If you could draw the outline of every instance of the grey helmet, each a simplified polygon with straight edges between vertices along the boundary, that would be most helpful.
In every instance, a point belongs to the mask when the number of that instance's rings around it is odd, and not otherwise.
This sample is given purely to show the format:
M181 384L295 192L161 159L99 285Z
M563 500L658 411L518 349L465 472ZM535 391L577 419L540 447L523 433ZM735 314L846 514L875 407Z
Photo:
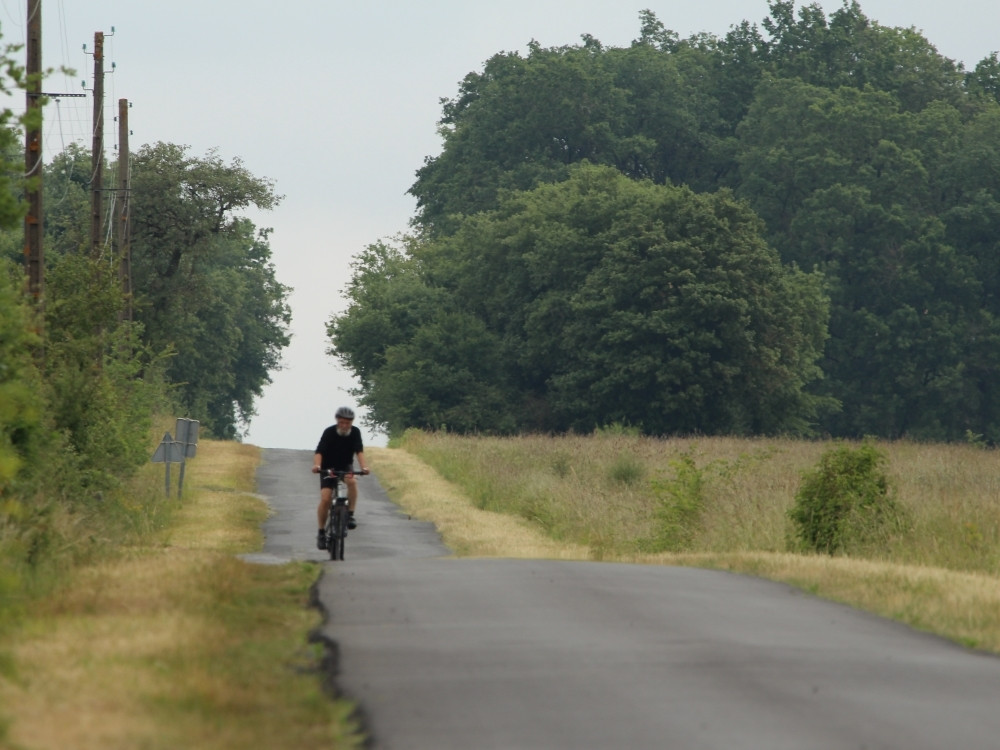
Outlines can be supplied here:
M335 416L337 418L342 418L352 420L355 418L355 412L350 408L346 406L342 406L337 409Z

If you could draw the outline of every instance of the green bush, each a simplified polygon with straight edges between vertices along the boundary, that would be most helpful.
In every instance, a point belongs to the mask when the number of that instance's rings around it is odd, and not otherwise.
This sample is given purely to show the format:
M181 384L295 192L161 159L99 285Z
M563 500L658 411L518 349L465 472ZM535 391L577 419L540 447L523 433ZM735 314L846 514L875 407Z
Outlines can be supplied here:
M705 469L699 468L690 452L684 452L678 459L670 462L675 477L651 480L651 485L657 500L655 537L642 543L642 547L648 552L679 551L689 547L699 526L705 503L704 489L707 480Z
M14 281L13 267L3 262L0 266L0 498L4 497L10 486L29 462L40 438L44 405L39 393L39 375L32 354L39 349L41 342L34 330L32 313L20 290L23 280Z
M608 477L611 482L627 487L631 487L637 485L645 478L647 471L645 465L637 459L629 455L622 455L617 457L608 470Z
M804 473L789 515L796 527L798 539L805 549L830 554L868 550L885 541L888 535L902 527L904 514L894 497L893 489L885 470L886 456L868 441L856 448L846 445L840 445L825 452L814 469Z

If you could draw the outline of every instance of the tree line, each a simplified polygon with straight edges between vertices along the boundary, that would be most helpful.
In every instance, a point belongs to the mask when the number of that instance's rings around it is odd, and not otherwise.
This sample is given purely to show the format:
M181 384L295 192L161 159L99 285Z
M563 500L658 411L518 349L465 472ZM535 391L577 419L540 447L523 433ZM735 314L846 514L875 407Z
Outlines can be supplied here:
M92 253L90 226L92 162L89 151L72 144L43 167L44 290L39 305L28 292L24 257L25 189L38 189L38 176L24 176L23 127L38 109L23 116L0 109L0 571L0 633L16 620L29 598L57 586L67 565L91 559L104 548L125 546L162 527L174 504L163 503L162 490L136 479L139 467L149 462L160 416L172 426L174 416L198 419L204 436L238 438L289 339L288 289L277 280L266 229L257 228L243 213L248 208L270 210L281 200L270 180L254 176L238 158L225 163L214 151L194 157L186 147L168 143L145 145L130 158L131 300L119 275L119 259L108 246ZM14 48L0 49L0 91L25 86L24 70L11 58ZM113 185L117 165L109 164L103 184ZM108 216L120 216L121 204L109 207Z
M289 289L277 280L269 243L270 230L258 228L241 213L247 208L271 209L281 200L270 180L253 175L238 158L226 163L214 151L197 158L186 147L163 142L141 147L130 158L131 307L109 247L93 255L90 237L91 155L86 149L72 144L44 166L44 208L45 288L40 311L24 294L23 240L23 152L15 115L9 109L0 115L0 149L5 167L0 188L0 460L0 497L60 496L71 489L80 498L110 491L149 459L151 424L157 414L181 415L200 421L204 436L237 439L289 341ZM0 511L0 537L8 517ZM118 166L109 164L107 185ZM72 488L63 484L72 475Z
M588 34L576 45L499 53L462 80L455 96L442 102L441 153L427 158L410 190L418 203L410 234L372 244L357 256L346 310L329 321L330 351L355 373L372 421L395 434L411 427L494 433L583 430L620 422L653 434L815 434L944 440L1000 440L1000 396L994 383L1000 360L1000 61L994 52L969 70L940 54L918 30L881 26L852 1L827 16L819 6L773 1L761 23L739 22L725 35L678 36L647 10L640 13L640 34L628 48L607 47Z

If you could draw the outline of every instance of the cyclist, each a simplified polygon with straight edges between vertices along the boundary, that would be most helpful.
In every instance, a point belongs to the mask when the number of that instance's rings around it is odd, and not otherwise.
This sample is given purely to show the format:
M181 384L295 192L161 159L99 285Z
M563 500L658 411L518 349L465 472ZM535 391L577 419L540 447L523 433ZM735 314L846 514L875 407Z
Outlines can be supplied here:
M341 406L335 413L336 423L324 430L315 451L313 473L325 472L321 479L320 501L317 512L319 525L317 544L318 549L326 549L327 542L324 530L332 502L333 489L336 483L335 478L324 475L326 471L332 469L338 471L353 471L355 456L363 473L369 472L363 453L363 443L360 429L352 424L356 413L348 406ZM348 475L345 479L348 490L348 529L354 529L357 525L354 516L358 492L356 478Z

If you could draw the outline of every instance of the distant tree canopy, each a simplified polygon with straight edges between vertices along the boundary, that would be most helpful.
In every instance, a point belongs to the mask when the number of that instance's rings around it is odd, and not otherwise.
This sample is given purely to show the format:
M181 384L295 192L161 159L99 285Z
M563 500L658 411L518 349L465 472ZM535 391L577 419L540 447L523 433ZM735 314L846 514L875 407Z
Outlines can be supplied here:
M189 155L187 147L165 143L144 146L132 154L130 184L131 251L135 312L142 344L155 354L167 354L164 376L185 415L200 421L208 434L231 439L254 413L254 404L280 363L281 350L289 343L289 289L277 281L269 244L269 230L260 230L238 212L249 207L270 210L280 201L270 181L252 175L238 158L227 164L212 152L201 158ZM66 262L75 266L90 255L90 152L72 143L45 168L45 234L46 262L53 279L82 272L59 269ZM94 328L116 327L121 309L121 292L112 273L100 295L91 288L94 303L78 308L76 321L60 319L59 326L74 325L88 319ZM96 303L106 291L112 295L103 308ZM105 258L102 274L110 267Z
M358 374L374 420L394 430L439 424L462 430L582 429L617 420L639 423L649 432L767 432L812 429L835 435L960 439L971 433L1000 442L1000 394L994 386L1000 363L1000 65L994 52L969 71L943 56L918 31L880 26L850 1L828 16L819 6L774 1L760 26L743 21L722 38L704 34L682 39L647 10L640 14L640 36L627 48L607 48L589 35L579 45L497 54L461 82L457 96L443 103L441 153L427 159L410 191L418 201L413 236L397 246L375 245L359 257L350 309L330 321L332 351ZM616 180L596 166L612 170L634 185Z

